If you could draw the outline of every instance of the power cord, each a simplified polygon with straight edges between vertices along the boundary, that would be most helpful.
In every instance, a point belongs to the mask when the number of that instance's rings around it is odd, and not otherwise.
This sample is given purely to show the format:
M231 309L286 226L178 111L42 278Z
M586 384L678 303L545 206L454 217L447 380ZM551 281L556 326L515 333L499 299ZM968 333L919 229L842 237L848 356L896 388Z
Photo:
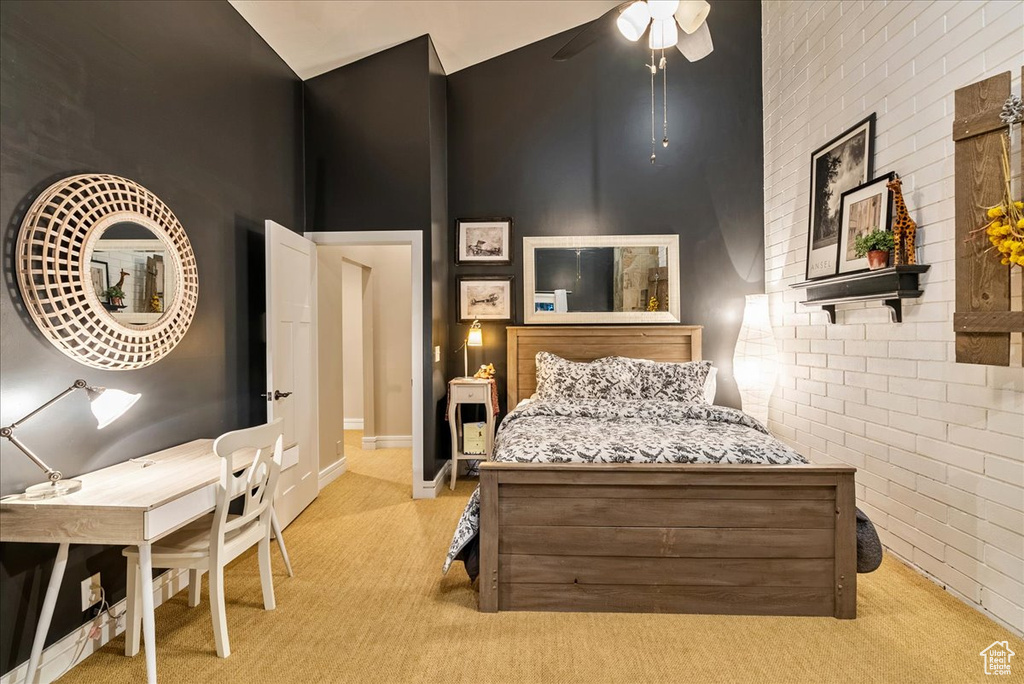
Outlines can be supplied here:
M99 607L95 609L94 623L90 630L84 638L80 640L75 653L66 668L53 679L58 679L66 674L80 659L87 645L92 641L100 636L103 627L102 616L106 614L108 621L112 621L116 632L127 612L127 608L116 614L112 613L112 606L107 602L104 589L101 585L100 590L101 599Z

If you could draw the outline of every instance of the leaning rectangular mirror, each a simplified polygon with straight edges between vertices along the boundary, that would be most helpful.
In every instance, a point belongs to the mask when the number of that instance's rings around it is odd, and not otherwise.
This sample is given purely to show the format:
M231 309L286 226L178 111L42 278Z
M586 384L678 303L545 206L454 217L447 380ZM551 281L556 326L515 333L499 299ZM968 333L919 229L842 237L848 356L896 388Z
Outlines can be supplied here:
M677 235L524 237L524 320L525 324L584 323L679 323L679 260Z

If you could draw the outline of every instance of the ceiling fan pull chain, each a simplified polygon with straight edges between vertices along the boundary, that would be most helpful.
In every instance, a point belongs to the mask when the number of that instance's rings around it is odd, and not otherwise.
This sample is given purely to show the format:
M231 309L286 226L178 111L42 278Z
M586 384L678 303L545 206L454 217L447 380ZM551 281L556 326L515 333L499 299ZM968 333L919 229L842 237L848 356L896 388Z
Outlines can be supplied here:
M650 161L653 166L656 160L655 107L655 75L657 71L657 65L655 59L655 53L652 48L651 57L651 62L649 66L651 82L651 152Z
M667 111L667 61L663 50L660 64L663 77L663 136L662 145L667 148L669 143L668 136Z

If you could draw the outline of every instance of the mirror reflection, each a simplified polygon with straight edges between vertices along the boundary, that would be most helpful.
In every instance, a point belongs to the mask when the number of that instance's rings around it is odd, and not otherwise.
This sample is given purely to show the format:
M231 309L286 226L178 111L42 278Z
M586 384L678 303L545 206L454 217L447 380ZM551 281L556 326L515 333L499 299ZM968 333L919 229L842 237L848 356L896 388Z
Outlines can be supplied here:
M612 246L606 247L554 248L535 248L534 253L535 284L534 309L536 313L601 312L653 312L669 310L668 296L669 290L668 248L656 246Z
M157 235L141 224L126 221L113 224L105 229L95 244L90 256L89 271L91 286L106 310L117 320L123 324L140 327L150 325L160 320L174 300L174 279L166 270L171 265L167 246Z

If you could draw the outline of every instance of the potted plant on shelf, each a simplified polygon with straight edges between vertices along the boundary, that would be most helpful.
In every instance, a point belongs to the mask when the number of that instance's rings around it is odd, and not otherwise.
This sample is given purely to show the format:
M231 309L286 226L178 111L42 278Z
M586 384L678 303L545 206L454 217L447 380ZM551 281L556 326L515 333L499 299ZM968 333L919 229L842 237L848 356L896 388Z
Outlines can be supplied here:
M108 301L103 304L106 310L115 312L125 308L124 301L125 293L121 288L115 285L110 287L101 294L101 297L105 297Z
M855 238L855 254L857 258L867 257L869 269L875 270L887 267L890 253L894 247L893 233L879 229L877 229L869 233Z

